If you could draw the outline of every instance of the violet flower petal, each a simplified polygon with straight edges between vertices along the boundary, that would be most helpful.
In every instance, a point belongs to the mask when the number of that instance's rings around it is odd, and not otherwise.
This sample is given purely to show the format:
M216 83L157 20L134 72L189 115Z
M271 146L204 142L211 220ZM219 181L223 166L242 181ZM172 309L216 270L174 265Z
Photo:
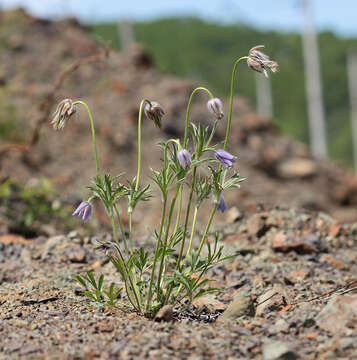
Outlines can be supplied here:
M220 149L221 150L217 150L215 156L218 161L220 161L224 168L230 167L233 166L234 162L236 161L237 157L231 154L224 150Z
M191 166L192 162L191 155L189 151L185 149L178 151L178 159L182 167L185 169Z
M227 206L222 194L221 193L217 207L217 209L223 213L227 210Z

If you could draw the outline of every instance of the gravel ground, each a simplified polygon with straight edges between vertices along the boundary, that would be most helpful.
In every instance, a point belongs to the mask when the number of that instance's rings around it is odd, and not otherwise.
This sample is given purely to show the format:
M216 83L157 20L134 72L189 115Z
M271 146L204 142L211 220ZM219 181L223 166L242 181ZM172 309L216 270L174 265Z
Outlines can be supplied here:
M226 251L237 253L236 258L211 270L210 277L225 289L219 294L202 298L182 314L176 308L172 319L160 322L144 318L126 308L125 302L117 308L100 308L85 298L72 277L86 270L101 271L115 280L113 270L103 254L93 252L92 238L80 230L49 238L44 237L28 240L12 235L0 236L1 253L5 256L0 258L0 302L1 306L0 339L0 359L203 359L350 359L357 358L357 291L352 289L357 287L357 224L347 225L340 224L325 214L294 210L274 209L268 211L260 211L245 218L220 225L215 229L221 232ZM153 245L148 241L148 249Z

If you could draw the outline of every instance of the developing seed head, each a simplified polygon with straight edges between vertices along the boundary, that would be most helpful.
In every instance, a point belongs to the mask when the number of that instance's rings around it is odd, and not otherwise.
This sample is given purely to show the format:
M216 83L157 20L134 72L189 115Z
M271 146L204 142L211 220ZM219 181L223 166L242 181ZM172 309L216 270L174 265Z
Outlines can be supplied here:
M63 129L68 119L76 112L76 108L71 99L63 99L58 105L53 115L53 118L51 122L55 130L59 130Z
M222 101L218 98L212 98L214 99L210 99L207 103L207 107L210 112L219 120L221 120L224 116L223 105Z
M269 56L259 50L264 48L264 45L260 45L252 48L249 52L247 62L248 66L253 70L262 73L268 78L268 74L267 70L269 70L275 73L278 71L278 63L274 61L270 60Z
M165 114L163 109L160 104L154 101L151 102L151 107L149 103L146 103L144 107L144 112L147 117L154 122L157 127L161 128L162 120L164 114Z

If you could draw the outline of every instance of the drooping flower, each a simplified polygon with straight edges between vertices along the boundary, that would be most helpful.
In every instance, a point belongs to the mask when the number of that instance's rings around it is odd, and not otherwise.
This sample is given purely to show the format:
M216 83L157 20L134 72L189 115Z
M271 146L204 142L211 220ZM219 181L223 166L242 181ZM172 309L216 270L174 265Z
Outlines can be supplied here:
M154 122L157 127L161 128L162 120L164 114L165 114L163 109L160 104L154 101L151 102L151 107L149 103L146 103L144 107L144 112L147 117Z
M191 166L192 162L191 155L189 151L185 149L181 149L183 150L178 151L178 159L182 167L185 169Z
M223 196L222 193L219 198L218 205L217 204L217 209L223 213L227 210L227 206Z
M67 121L76 111L76 107L71 99L63 99L58 105L53 115L53 117L51 123L53 126L55 130L59 130L63 129Z
M92 206L89 202L85 201L84 201L80 203L80 204L77 208L73 213L72 216L77 216L80 218L85 222L90 219L91 219L92 210Z
M210 99L207 103L207 107L210 112L219 120L223 118L224 116L223 104L221 100L218 98L212 98L214 99Z
M234 162L236 161L237 157L231 154L224 150L220 149L221 150L217 150L215 156L216 158L223 166L225 168L233 166Z
M262 73L268 78L268 74L267 70L269 70L273 72L274 73L278 71L278 63L274 61L270 60L269 56L260 51L260 49L264 49L264 45L260 45L252 48L249 52L247 62L248 66L253 70Z

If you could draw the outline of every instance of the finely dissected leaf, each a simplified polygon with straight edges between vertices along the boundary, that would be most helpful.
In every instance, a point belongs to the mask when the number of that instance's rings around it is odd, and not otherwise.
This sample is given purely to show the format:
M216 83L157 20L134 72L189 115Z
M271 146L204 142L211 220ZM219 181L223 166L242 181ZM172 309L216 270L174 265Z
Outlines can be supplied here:
M89 291L85 291L87 292L84 292L84 295L90 298L95 301L97 301L96 297Z
M76 279L84 288L88 289L88 287L85 281L86 280L82 278L82 277L78 275L77 274Z
M104 275L102 275L104 274L100 275L98 282L98 290L101 291L102 289L104 279Z

